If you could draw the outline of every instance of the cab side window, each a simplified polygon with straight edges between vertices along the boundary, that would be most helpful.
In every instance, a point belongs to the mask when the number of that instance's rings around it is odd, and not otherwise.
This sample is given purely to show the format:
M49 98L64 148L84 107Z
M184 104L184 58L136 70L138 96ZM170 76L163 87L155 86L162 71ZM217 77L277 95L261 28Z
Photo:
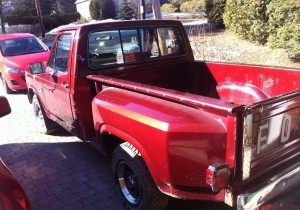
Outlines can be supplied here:
M63 72L67 72L68 68L68 63L70 51L71 46L72 36L71 34L64 34L59 37L57 42L51 54L49 61L49 67L55 70Z
M100 66L106 65L110 65L117 64L117 53L120 51L121 47L121 42L118 30L108 30L110 31L106 31L94 32L90 34L89 39L88 45L89 49L89 63L90 67L95 68L102 67Z
M164 56L170 56L183 55L187 53L187 51L185 47L184 40L181 33L180 29L177 27L159 27L157 28L157 32L159 43L159 50L161 55Z
M137 29L127 29L123 30L120 30L120 33L122 42L122 49L120 49L117 55L119 55L117 58L118 63L125 63L141 61L140 47L139 42L138 32ZM123 53L122 55L122 50L123 48Z

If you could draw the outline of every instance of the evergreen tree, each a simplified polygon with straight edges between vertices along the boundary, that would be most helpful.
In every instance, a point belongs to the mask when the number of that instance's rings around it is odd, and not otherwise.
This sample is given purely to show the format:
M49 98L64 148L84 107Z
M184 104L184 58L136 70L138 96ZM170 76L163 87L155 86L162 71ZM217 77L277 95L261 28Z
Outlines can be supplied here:
M39 0L42 17L44 26L46 30L50 30L55 27L57 27L61 25L65 25L75 21L80 18L80 14L76 12L76 8L75 6L68 8L67 12L55 10L59 7L62 8L62 6L67 7L66 5L73 5L76 0ZM35 0L22 0L22 3L14 4L12 5L15 7L5 14L4 19L9 25L18 25L23 24L27 25L34 24L38 23L37 12L36 7ZM74 7L74 11L72 8Z
M64 13L77 12L75 2L77 0L51 0L55 2L54 3L53 5L57 7L57 10L54 10L57 12Z
M24 0L22 4L16 4L16 5L12 11L11 11L9 15L14 16L37 16L36 8L35 5L35 1L33 0Z
M132 18L134 14L134 11L130 6L127 0L122 0L119 6L119 12L117 16L118 19L127 20L133 19Z
M76 0L39 0L40 8L41 8L41 12L43 16L48 15L50 15L53 11L57 13L72 13L76 12L76 8L75 4L74 4ZM22 3L14 4L14 9L10 11L9 10L8 16L37 16L37 13L35 4L35 0L23 0Z
M91 0L89 7L91 16L92 19L97 20L102 20L115 17L115 6L112 0Z

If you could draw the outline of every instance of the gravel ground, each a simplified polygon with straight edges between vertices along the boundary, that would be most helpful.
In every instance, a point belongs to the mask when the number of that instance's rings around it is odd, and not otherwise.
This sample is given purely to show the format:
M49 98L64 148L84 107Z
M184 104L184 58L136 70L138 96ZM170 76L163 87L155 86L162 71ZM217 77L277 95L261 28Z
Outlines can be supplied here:
M0 128L1 126L0 134L2 142L9 143L37 142L41 143L42 142L82 142L76 137L74 137L62 130L56 135L45 135L40 133L35 130L35 123L33 115L33 109L31 104L29 104L27 97L26 92L17 92L12 94L6 95L3 93L2 86L1 88L0 94L5 95L8 99L12 110L11 114L4 117L0 120ZM63 135L63 138L59 138L59 135Z
M189 37L193 51L194 51L195 59L201 60L221 62L241 63L258 65L277 66L295 68L300 68L300 62L294 62L288 58L288 54L285 49L272 49L267 46L257 45L241 39L231 32L227 31L215 31L205 30L201 27L195 29L196 31L194 35L190 35Z

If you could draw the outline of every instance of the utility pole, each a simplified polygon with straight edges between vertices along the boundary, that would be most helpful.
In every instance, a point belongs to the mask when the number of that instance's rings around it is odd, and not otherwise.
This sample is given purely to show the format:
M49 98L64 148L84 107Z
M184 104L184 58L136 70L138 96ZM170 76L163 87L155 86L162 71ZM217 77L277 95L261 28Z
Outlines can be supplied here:
M40 7L39 0L35 0L36 10L37 8L37 14L40 26L42 37L45 37L45 31L42 19L41 11Z
M152 0L152 4L153 18L156 19L162 19L161 11L160 6L160 1L158 0Z
M4 18L3 13L3 7L2 0L0 0L0 17L2 34L5 34L6 33L5 30Z
M140 10L139 9L140 13L140 19L145 19L145 0L139 0Z

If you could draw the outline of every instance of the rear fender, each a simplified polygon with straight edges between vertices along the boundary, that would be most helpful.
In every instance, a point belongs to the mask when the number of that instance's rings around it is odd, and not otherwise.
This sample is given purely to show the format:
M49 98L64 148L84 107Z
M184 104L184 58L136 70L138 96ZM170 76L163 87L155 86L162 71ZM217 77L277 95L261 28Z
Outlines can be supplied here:
M128 142L132 145L142 154L144 154L143 156L147 155L146 154L142 147L137 140L123 131L113 126L105 124L104 124L98 129L98 133L100 134L100 140L103 145L105 145L107 140L102 138L103 134L107 133L112 134L120 139L124 142Z
M205 180L205 173L203 173L213 161L224 162L226 157L225 151L226 143L226 125L227 115L220 115L190 107L182 104L151 96L117 88L109 87L104 90L94 97L92 104L93 117L95 130L101 134L106 132L116 136L121 139L130 143L138 150L146 163L151 174L158 187L164 191L168 191L168 194L172 194L173 186L190 186L207 187ZM204 157L210 158L199 158L199 152L203 153ZM188 161L189 166L187 168L185 162ZM178 192L177 196L184 196Z

